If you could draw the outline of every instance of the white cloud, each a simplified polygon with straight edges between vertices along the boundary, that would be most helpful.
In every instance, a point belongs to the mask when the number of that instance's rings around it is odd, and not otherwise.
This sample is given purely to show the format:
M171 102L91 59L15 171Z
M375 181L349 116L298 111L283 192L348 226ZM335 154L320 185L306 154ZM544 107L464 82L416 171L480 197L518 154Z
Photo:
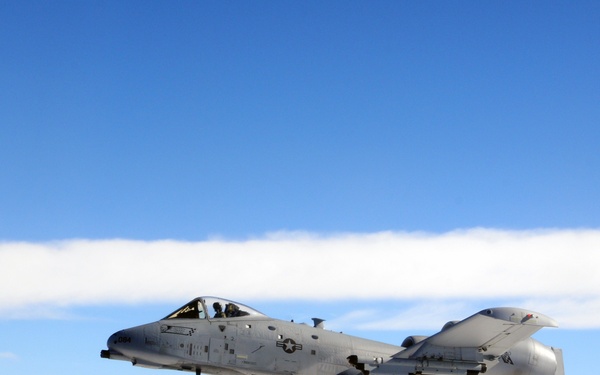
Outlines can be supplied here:
M15 354L11 352L0 352L0 360L3 359L15 360L18 359L18 356Z
M537 300L528 299L510 300L469 300L465 298L465 300L410 300L401 308L397 307L384 309L359 310L351 311L344 315L331 320L327 321L327 328L334 330L346 329L350 327L360 331L409 331L417 329L438 332L447 321L462 320L483 309L504 306L522 307L550 317L557 321L561 329L581 329L600 328L600 319L594 312L600 310L600 298L588 300L551 299Z
M531 301L549 311L541 311L575 327L600 327L600 318L580 312L582 304L597 312L600 305L600 230L561 230L515 231L473 229L439 234L385 232L366 234L342 234L323 236L308 233L282 232L244 241L211 240L199 242L111 240L71 240L47 243L0 242L0 314L6 317L31 315L28 305L44 303L56 315L63 306L186 300L199 295L217 295L242 301L282 299L373 299L451 301L483 299L500 299L521 302ZM456 302L449 309L460 309ZM407 312L403 318L414 316Z
M409 330L418 327L422 329L440 330L447 321L454 320L461 320L480 310L478 308L466 303L458 301L428 301L412 303L408 308L402 309L389 309L386 311L379 311L368 315L368 319L364 316L360 317L350 314L343 319L343 326L353 326L360 330ZM337 319L334 323L334 328L338 323Z

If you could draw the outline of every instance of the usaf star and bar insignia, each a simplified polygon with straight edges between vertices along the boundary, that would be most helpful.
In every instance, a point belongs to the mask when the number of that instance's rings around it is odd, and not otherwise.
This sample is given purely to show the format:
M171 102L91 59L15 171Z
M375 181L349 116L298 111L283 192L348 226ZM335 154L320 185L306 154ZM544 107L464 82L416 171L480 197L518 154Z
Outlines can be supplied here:
M295 352L297 350L302 350L302 346L301 344L297 344L293 339L287 338L281 341L277 341L276 346L279 347L283 348L283 349L286 353L291 354Z

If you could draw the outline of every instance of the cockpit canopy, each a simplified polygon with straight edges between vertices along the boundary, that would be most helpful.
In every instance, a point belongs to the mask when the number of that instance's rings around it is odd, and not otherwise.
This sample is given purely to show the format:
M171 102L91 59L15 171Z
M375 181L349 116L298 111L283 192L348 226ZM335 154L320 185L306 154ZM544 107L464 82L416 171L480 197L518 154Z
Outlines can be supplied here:
M247 306L236 302L216 297L198 297L188 303L167 316L162 320L171 319L226 319L240 317L267 317L258 311Z

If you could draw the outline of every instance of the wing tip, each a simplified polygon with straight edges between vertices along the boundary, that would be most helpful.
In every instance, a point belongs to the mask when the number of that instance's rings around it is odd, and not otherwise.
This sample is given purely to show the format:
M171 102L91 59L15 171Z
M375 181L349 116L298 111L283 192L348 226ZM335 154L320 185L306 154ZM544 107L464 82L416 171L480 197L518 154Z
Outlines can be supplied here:
M498 307L494 308L490 308L480 311L479 314L493 318L507 321L514 324L519 324L549 327L558 327L557 321L543 314L521 308L507 307Z

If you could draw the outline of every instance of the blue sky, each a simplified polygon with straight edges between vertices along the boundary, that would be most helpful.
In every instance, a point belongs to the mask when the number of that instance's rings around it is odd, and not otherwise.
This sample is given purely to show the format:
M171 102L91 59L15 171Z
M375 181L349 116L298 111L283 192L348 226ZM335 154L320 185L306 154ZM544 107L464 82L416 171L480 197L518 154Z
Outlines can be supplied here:
M600 155L597 144L600 139L600 4L596 2L467 2L355 2L179 2L5 1L0 3L0 270L0 326L0 373L29 374L42 368L48 374L81 371L91 374L152 372L100 359L98 354L113 331L162 317L194 296L221 293L282 319L325 316L334 328L396 343L415 330L433 332L445 323L493 305L518 304L556 317L563 328L537 334L543 342L564 348L567 373L582 371L598 342L600 286L596 273L600 243ZM410 319L404 312L434 307L439 312L429 321L383 331L351 317L376 305L392 306L399 319ZM163 272L158 265L175 253L182 264L194 261L200 271L188 280L195 288L162 287L178 276L176 267ZM438 248L453 254L451 271L417 271L415 254L435 255ZM249 290L240 290L237 283L206 278L215 269L252 270ZM357 284L339 282L358 274L368 281L359 302L349 302ZM471 287L463 275L474 269L487 271L490 282ZM306 259L289 263L290 253L298 259L307 253L330 269L314 275ZM267 292L266 267L291 275ZM350 254L356 262L347 264L342 254ZM528 267L534 277L523 283ZM237 258L226 256L232 245ZM340 287L318 288L319 283Z

